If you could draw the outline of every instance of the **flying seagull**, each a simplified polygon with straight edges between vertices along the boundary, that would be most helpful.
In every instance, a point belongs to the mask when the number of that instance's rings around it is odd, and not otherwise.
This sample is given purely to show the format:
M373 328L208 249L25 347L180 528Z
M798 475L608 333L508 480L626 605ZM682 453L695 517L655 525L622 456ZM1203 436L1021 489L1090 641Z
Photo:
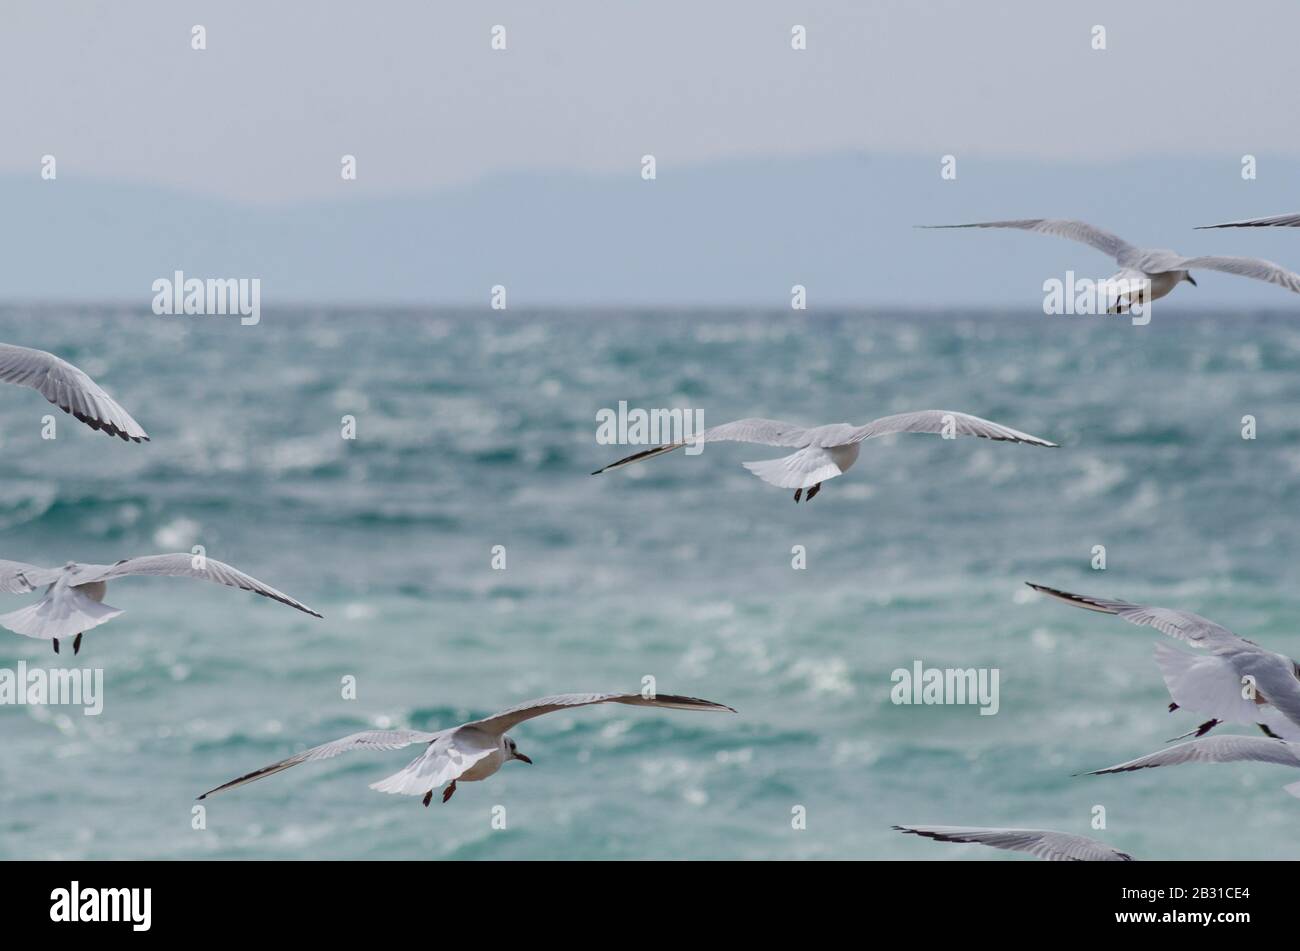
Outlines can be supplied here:
M504 764L515 759L531 765L533 760L518 751L516 743L505 731L529 719L560 710L603 703L615 703L686 710L736 712L728 706L685 696L599 693L554 695L530 701L488 717L436 732L423 732L407 730L361 732L315 747L221 785L201 795L198 799L263 778L304 762L330 758L354 750L393 750L419 743L426 744L425 750L402 770L369 786L385 793L419 796L427 808L436 789L447 782L441 801L446 802L454 795L458 781L481 781L496 773Z
M1050 447L1056 444L972 415L944 410L928 410L887 416L860 426L844 423L805 428L774 420L750 418L709 428L690 440L691 444L722 441L734 441L790 448L797 450L784 458L744 463L745 467L765 482L783 488L795 488L794 501L798 503L806 488L809 501L819 492L822 483L845 473L857 460L862 442L870 438L897 433L929 433L951 438L961 435ZM672 451L687 443L680 442L660 446L633 454L595 471L594 475Z
M1300 740L1300 670L1291 658L1267 650L1208 619L1189 612L1084 596L1026 582L1032 589L1074 606L1119 617L1133 624L1151 627L1194 648L1206 649L1207 654L1197 655L1157 643L1155 656L1172 699L1171 712L1181 706L1212 715L1193 732L1198 738L1222 722L1255 723L1267 736Z
M1052 861L1133 861L1132 855L1114 849L1097 840L1077 835L1047 830L945 826L910 826L894 825L895 830L944 842L975 843L1011 851L1027 852L1041 859Z
M115 401L81 369L49 352L0 343L0 381L29 387L38 391L49 401L92 428L127 441L142 442L150 438L129 413Z
M1005 228L1025 230L1080 241L1114 258L1121 268L1110 280L1134 283L1149 280L1149 292L1143 291L1140 296L1148 302L1167 296L1182 280L1197 286L1189 270L1197 268L1220 271L1269 282L1300 294L1300 276L1274 263L1258 258L1220 256L1183 257L1170 250L1137 248L1111 233L1081 221L1064 219L1025 219L922 227L942 229L969 228ZM1124 305L1131 306L1138 298L1138 293L1120 294ZM1111 312L1118 312L1121 301L1117 301Z
M220 561L187 553L176 553L125 559L111 565L86 565L70 562L61 568L44 568L18 562L0 560L0 593L31 593L41 586L47 586L40 601L19 610L0 616L0 626L28 637L53 640L54 652L59 653L59 639L74 636L74 654L78 653L83 633L121 614L122 610L103 603L108 581L132 575L189 577L238 588L268 597L318 618L322 615L287 595Z
M1086 775L1098 775L1132 771L1141 769L1190 763L1264 762L1300 768L1300 746L1280 739L1254 736L1217 735L1193 740L1113 766L1090 772ZM1300 797L1300 781L1282 787L1291 795Z
M1266 227L1300 227L1300 214L1287 214L1275 216L1250 219L1216 224L1208 226L1199 226L1196 230L1231 228Z

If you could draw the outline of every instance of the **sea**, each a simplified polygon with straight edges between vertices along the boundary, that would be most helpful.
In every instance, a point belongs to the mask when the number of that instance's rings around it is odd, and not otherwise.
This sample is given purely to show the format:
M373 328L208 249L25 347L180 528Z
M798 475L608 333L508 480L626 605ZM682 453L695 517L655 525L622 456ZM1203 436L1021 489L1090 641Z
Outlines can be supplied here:
M1188 310L1167 301L1149 323L1015 311L518 310L265 306L255 327L224 317L158 317L141 305L3 305L0 341L52 351L80 366L136 417L153 439L137 446L91 431L23 387L0 386L0 559L52 566L196 549L231 564L315 607L323 621L243 591L186 579L135 577L112 582L105 600L125 613L86 634L80 655L0 630L0 669L72 667L103 670L102 713L88 717L78 705L0 705L0 857L47 859L1025 859L1021 856L899 835L893 824L1017 826L1087 834L1143 859L1300 858L1293 770L1260 764L1196 765L1104 776L1074 775L1152 752L1206 717L1174 711L1152 655L1161 633L1039 597L1024 582L1195 611L1281 653L1300 654L1300 323L1294 311ZM754 477L741 463L783 455L778 448L721 442L594 476L592 471L641 447L599 442L597 418L619 407L699 410L706 427L750 416L815 426L928 408L973 413L1061 444L1059 449L912 434L869 440L854 468L804 503ZM734 715L602 704L523 722L510 733L530 758L429 806L367 788L414 758L417 747L315 761L197 802L204 790L320 743L365 729L443 729L548 693L641 691L647 686L731 705ZM998 705L901 703L896 685L915 667L997 672ZM1 594L0 611L17 610L36 595Z

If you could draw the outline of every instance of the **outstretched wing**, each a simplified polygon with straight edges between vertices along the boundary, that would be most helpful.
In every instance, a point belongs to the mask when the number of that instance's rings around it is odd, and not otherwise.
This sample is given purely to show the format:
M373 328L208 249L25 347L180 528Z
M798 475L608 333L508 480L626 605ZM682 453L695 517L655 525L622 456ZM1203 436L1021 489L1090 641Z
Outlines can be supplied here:
M136 575L148 576L188 577L233 587L270 598L319 618L323 616L303 603L220 561L187 553L175 553L125 559L110 566L90 565L78 566L75 582L82 584Z
M1216 623L1190 612L1135 604L1123 601L1095 598L1071 593L1026 581L1028 586L1044 594L1077 607L1117 616L1133 624L1155 628L1162 633L1196 647L1208 648L1212 647L1248 645L1253 648L1257 646Z
M1057 444L973 415L948 410L925 410L882 417L852 431L845 443L861 442L870 438L895 433L916 433L943 434L950 433L954 436L972 436L994 440L1018 442L1047 447L1057 447Z
M690 697L661 694L648 698L639 693L625 694L595 693L555 695L537 699L518 705L484 719L465 724L462 728L473 727L492 735L501 735L523 721L564 709L604 703L615 703L686 710L737 712L730 707L709 701Z
M1123 763L1090 772L1089 775L1099 775L1190 763L1222 763L1246 761L1264 762L1295 767L1300 766L1300 756L1293 745L1283 740L1259 736L1220 735L1200 738L1155 752Z
M733 441L776 446L806 446L807 428L784 422L760 418L747 418L707 429L691 439L691 444L725 441ZM655 447L632 454L594 471L593 475L624 466L672 451L683 446L685 441Z
M301 763L331 758L353 750L382 751L399 749L418 742L433 742L441 734L404 730L392 731L363 731L317 746L233 780L206 792L197 798L201 800L212 794L236 787L279 772Z
M975 843L1006 850L1025 852L1048 861L1132 861L1131 855L1114 849L1096 840L1081 836L1047 830L944 826L908 826L894 825L895 830L944 842Z
M0 593L30 593L38 587L51 583L58 578L59 569L51 569L13 561L0 560Z
M1086 244L1118 260L1125 254L1137 252L1136 248L1114 234L1081 221L1066 219L1022 219L949 225L927 226L917 226L930 229L985 228L1002 228L1023 230L1065 238Z
M1223 256L1203 256L1182 259L1178 266L1181 270L1204 269L1214 270L1264 281L1284 288L1294 293L1300 293L1300 275L1293 272L1273 262L1258 258Z
M82 370L70 363L45 351L0 343L0 381L26 386L38 391L49 401L92 428L129 441L149 441L149 436L131 416Z
M1195 230L1200 230L1224 228L1271 227L1300 227L1300 214L1285 214L1276 216L1248 219L1216 224L1209 226L1200 226Z

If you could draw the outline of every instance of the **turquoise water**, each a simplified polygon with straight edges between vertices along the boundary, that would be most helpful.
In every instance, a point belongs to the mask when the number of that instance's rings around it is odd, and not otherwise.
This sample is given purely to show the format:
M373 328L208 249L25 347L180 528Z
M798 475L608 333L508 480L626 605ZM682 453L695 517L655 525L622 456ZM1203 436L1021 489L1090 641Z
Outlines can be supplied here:
M1158 633L1033 597L1023 580L1195 610L1277 650L1300 655L1300 542L1291 520L1300 492L1300 325L1287 313L1178 313L1171 303L1149 326L1027 313L557 313L266 311L256 328L217 318L160 318L127 308L0 309L0 340L53 350L88 370L150 430L153 443L132 447L85 429L26 389L0 388L0 559L99 562L198 545L323 611L323 622L238 591L180 580L136 578L114 583L106 599L126 613L87 635L79 662L105 669L105 710L94 719L73 708L0 707L0 856L47 858L990 858L1003 853L926 842L889 831L891 823L1034 825L1095 835L1142 858L1294 857L1292 771L1260 765L1184 767L1127 776L1071 777L1152 750L1202 718L1172 713L1151 653ZM639 407L699 406L708 425L755 414L815 425L923 408L963 409L1062 443L1060 450L916 436L871 442L852 471L800 506L740 467L779 451L729 443L593 478L588 473L627 451L595 444L595 413L622 400ZM547 716L512 731L536 766L516 764L430 808L366 788L411 759L415 750L353 755L303 766L207 801L206 830L190 827L197 793L312 744L374 726L445 727L551 691L637 690L649 674L660 689L732 704L738 716L603 707ZM919 660L933 667L998 667L1001 711L985 718L972 706L894 706L890 672ZM0 667L55 662L48 646L0 631ZM40 439L40 416L58 415L58 439ZM340 439L342 415L356 416L358 439ZM1089 567L1095 544L1107 546L1108 570ZM1241 439L1243 415L1257 417L1259 439ZM791 570L792 546L806 546L807 570ZM1106 807L1107 830L1089 829L1093 806ZM506 570L491 570L494 545L506 546ZM791 829L793 807L806 808L807 829ZM346 676L357 678L357 700L340 697ZM493 807L505 806L506 829L493 829ZM3 595L6 611L31 597Z

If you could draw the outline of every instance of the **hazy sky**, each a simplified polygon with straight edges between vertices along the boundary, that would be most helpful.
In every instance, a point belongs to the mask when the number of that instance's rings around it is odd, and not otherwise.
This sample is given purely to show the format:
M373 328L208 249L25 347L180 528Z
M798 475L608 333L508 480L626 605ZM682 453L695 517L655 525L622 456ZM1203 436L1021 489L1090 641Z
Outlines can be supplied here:
M1290 0L1123 2L843 2L570 0L566 2L177 2L70 3L53 0L5 0L0 19L0 174L37 174L42 154L56 155L60 180L88 178L160 185L259 202L419 192L512 168L637 173L640 155L652 152L664 168L732 157L811 154L842 150L1084 160L1161 154L1299 156L1300 3ZM338 161L347 152L359 158L359 181L342 183ZM207 50L190 50L190 29L196 23L207 27ZM808 27L808 50L789 49L793 24ZM490 50L490 29L506 26L508 50ZM1091 29L1106 26L1108 50L1091 50Z

